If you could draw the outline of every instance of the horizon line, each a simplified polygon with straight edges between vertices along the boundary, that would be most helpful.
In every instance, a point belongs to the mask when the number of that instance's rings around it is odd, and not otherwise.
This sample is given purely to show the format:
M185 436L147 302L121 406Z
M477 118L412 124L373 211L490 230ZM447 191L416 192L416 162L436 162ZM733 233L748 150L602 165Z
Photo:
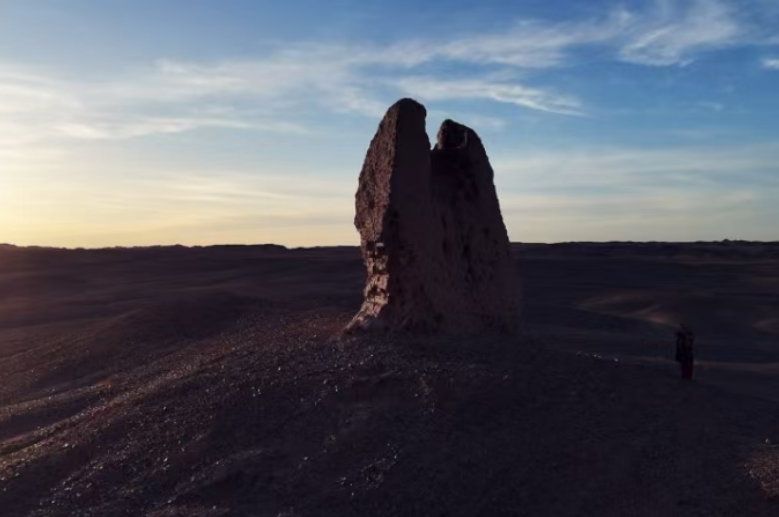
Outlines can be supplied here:
M219 243L202 245L168 244L157 244L126 246L104 246L94 247L76 246L72 247L44 245L18 245L11 243L0 243L0 251L9 249L26 250L90 251L129 250L156 249L163 248L178 248L193 249L227 247L235 248L244 247L268 248L281 249L290 251L312 249L353 248L360 248L360 244L348 244L301 246L288 246L272 243ZM607 244L628 244L632 245L643 244L673 244L677 245L692 244L741 244L764 245L779 245L779 240L758 240L730 239L726 238L718 240L670 240L666 241L652 240L614 240L580 241L534 242L510 241L510 245L538 245L553 246L557 245L594 244L600 245Z

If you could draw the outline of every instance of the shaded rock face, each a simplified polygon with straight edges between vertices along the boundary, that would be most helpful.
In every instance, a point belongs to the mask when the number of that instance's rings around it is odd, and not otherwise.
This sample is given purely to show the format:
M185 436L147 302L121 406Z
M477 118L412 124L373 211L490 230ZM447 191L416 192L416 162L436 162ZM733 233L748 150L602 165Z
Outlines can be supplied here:
M519 325L520 299L516 270L493 182L493 172L481 140L473 130L448 119L440 128L436 145L432 150L425 129L426 109L412 99L402 99L389 109L370 145L360 177L356 200L355 225L361 236L361 248L368 275L363 306L346 331L367 330L471 333L488 330L514 332Z

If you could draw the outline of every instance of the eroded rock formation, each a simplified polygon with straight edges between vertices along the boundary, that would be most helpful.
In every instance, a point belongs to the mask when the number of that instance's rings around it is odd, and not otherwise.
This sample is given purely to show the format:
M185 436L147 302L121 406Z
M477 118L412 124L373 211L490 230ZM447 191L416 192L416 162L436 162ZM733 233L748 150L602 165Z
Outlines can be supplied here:
M437 144L432 150L425 129L426 109L412 99L401 99L389 109L370 145L360 176L356 200L355 225L361 236L361 247L368 274L363 306L346 331L365 330L442 332L515 331L519 323L520 295L516 272L493 181L493 172L481 140L473 130L450 120L445 121L439 130Z

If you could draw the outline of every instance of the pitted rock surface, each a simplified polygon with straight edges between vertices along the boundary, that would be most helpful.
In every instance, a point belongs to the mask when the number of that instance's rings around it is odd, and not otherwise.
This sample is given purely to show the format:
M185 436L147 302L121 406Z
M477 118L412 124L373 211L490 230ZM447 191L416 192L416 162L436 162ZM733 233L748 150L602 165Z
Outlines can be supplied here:
M474 130L450 120L444 121L438 133L437 143L432 150L425 129L426 109L412 99L401 99L389 109L370 145L360 176L356 200L355 225L361 236L361 248L368 275L362 308L347 327L347 331L366 330L469 333L483 331L514 332L519 325L520 295L516 269L493 181L494 174L482 142Z

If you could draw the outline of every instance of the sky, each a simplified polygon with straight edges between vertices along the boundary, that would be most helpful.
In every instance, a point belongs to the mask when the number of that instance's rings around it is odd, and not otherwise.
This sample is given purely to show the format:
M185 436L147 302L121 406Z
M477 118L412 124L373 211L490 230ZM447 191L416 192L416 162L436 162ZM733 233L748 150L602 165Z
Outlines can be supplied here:
M359 236L353 226L354 196L365 152L385 110L398 99L411 96L426 105L430 136L447 117L469 125L480 134L489 154L506 227L513 242L648 240L678 241L736 239L779 241L779 0L588 0L428 0L0 0L0 243L84 247L172 244L275 243L291 246L359 244Z

